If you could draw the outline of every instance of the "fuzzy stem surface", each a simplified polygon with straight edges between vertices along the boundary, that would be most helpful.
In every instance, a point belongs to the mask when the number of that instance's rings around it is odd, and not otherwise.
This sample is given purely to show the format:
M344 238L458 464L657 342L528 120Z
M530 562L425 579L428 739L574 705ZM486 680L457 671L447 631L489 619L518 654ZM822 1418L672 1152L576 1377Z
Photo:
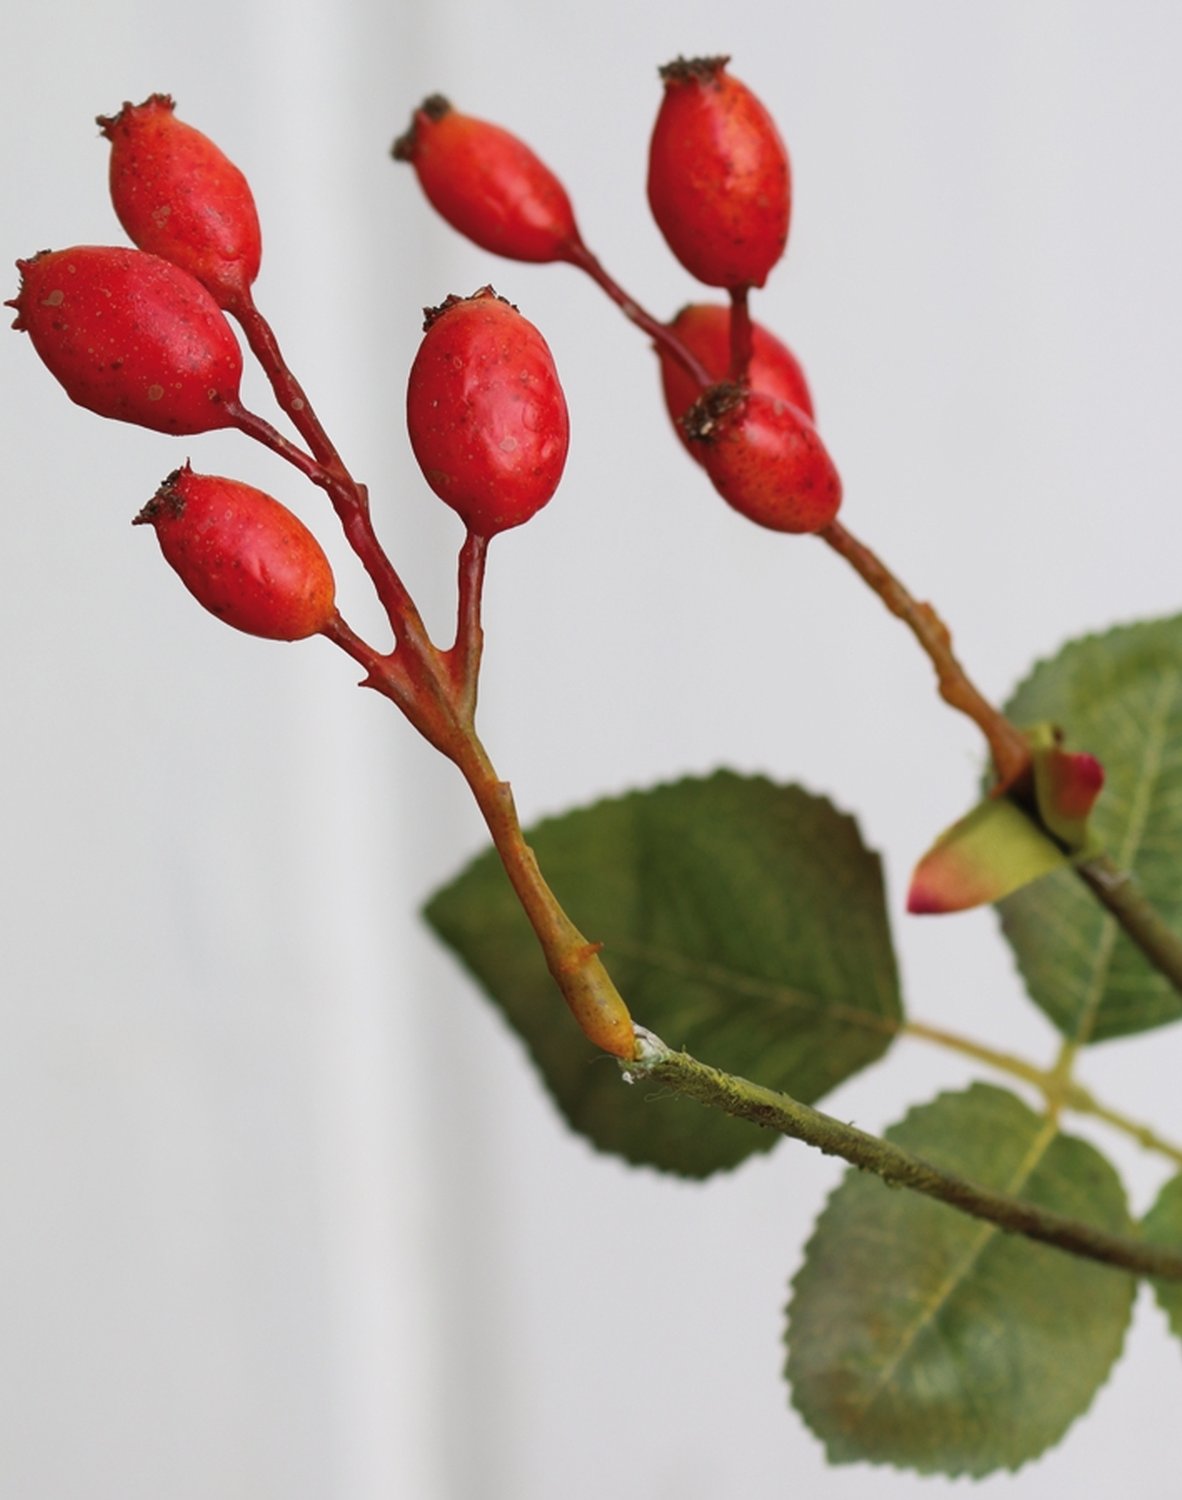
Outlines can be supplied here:
M912 1189L969 1215L1075 1255L1144 1276L1173 1281L1182 1279L1182 1253L1110 1232L997 1191L935 1166L901 1147L807 1106L786 1094L777 1092L704 1064L687 1053L674 1051L651 1033L639 1029L636 1060L623 1066L628 1080L659 1082L678 1094L798 1140L877 1175L888 1184Z

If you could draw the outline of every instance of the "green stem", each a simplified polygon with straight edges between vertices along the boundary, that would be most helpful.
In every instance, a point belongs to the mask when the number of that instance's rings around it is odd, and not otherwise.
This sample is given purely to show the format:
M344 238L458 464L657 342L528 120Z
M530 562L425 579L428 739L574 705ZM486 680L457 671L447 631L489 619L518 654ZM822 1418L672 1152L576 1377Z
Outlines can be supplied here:
M969 1057L1036 1088L1052 1108L1094 1116L1143 1147L1182 1166L1182 1148L1170 1142L1151 1128L1104 1104L1091 1091L1070 1076L1077 1049L1065 1044L1053 1069L1043 1069L1015 1055L1003 1052L956 1033L910 1018L899 1026L897 1034L922 1040Z
M1087 1088L1076 1082L1070 1082L1063 1093L1063 1107L1078 1113L1091 1115L1131 1138L1145 1149L1166 1157L1177 1165L1182 1166L1182 1148L1168 1141L1152 1129L1103 1104L1095 1098Z
M1118 1235L986 1187L938 1167L884 1139L876 1137L803 1104L789 1096L715 1069L682 1052L674 1052L650 1032L637 1028L637 1059L623 1065L627 1080L661 1083L680 1095L806 1143L876 1175L890 1185L906 1187L949 1205L961 1212L1073 1254L1141 1275L1182 1282L1182 1253Z
M912 1037L932 1043L982 1062L994 1069L1032 1085L1045 1095L1053 1089L1052 1074L1015 1055L1003 1052L960 1035L910 1018L900 1025L898 1035Z
M1176 991L1182 994L1182 939L1152 906L1133 875L1119 868L1107 854L1101 854L1076 865L1076 872L1098 900L1115 918L1124 932L1157 970L1167 978Z

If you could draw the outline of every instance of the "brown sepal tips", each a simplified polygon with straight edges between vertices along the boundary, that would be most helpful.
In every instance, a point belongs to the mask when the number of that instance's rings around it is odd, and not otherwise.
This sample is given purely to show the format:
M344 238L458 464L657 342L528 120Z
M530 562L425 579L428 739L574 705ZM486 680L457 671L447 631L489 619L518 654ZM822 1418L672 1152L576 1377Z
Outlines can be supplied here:
M441 94L433 94L424 99L412 116L410 125L404 134L395 139L391 147L390 154L395 160L414 161L418 144L417 131L418 116L422 115L434 123L442 120L453 108L449 100Z
M680 56L670 63L659 68L659 75L666 84L691 82L708 83L715 81L731 60L729 55L686 59Z
M184 513L185 503L178 487L180 480L185 473L191 471L190 463L187 459L184 465L172 471L161 483L155 494L132 520L133 525L150 524L154 525L164 512L177 519Z
M724 382L708 388L680 419L682 429L691 440L708 442L715 436L718 423L722 417L740 405L749 393L747 385L736 382Z
M108 139L112 138L113 131L119 126L127 112L134 109L144 109L154 105L172 112L175 112L175 102L172 96L166 93L153 93L138 106L133 105L131 101L124 101L119 112L114 116L97 116L95 122L100 128L101 134Z
M491 298L510 307L515 311L519 311L516 305L496 292L491 284L486 284L467 297L456 294L449 294L440 305L423 308L424 320L422 327L425 333L445 313L460 303L486 298Z

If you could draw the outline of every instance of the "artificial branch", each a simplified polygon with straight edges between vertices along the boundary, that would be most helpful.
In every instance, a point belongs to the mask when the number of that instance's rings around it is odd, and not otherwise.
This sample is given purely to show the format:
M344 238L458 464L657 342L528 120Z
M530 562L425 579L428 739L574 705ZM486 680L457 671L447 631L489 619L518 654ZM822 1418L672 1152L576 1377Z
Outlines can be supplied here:
M232 309L259 364L272 386L277 402L310 447L311 457L284 437L273 426L240 406L235 409L235 422L240 430L288 461L328 495L350 545L370 577L396 636L426 646L428 639L425 627L408 589L379 542L373 528L366 486L354 480L324 429L304 389L287 364L271 327L258 311L248 289L233 300Z
M455 641L447 655L448 663L460 694L461 712L470 725L475 715L479 673L483 652L482 599L489 538L470 531L466 536L459 555L457 573L457 621Z
M686 1053L674 1051L653 1034L638 1027L636 1059L624 1065L625 1078L662 1083L677 1094L806 1143L880 1177L887 1185L909 1188L978 1219L1079 1256L1140 1275L1182 1282L1182 1253L1112 1233L957 1176L892 1143L814 1109L789 1096L709 1066Z

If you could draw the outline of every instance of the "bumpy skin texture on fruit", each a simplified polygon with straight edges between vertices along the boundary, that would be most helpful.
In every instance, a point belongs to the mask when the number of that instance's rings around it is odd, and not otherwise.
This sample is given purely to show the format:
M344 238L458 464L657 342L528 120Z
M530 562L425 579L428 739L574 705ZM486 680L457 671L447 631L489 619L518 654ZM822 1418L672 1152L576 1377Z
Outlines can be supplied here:
M753 347L748 373L750 387L797 406L813 422L813 403L803 371L794 354L774 335L757 323L752 323ZM720 305L690 304L682 309L668 326L717 382L725 381L730 361L730 307ZM703 392L693 379L666 351L658 349L665 405L681 442L696 461L702 462L702 444L688 440L680 421Z
M648 198L655 220L676 257L700 282L721 287L761 286L784 251L789 226L791 185L787 153L770 115L750 89L726 72L727 57L676 61L661 70L665 91L650 143Z
M703 464L720 495L735 509L754 522L777 532L800 533L816 532L835 518L842 496L840 478L814 427L797 407L772 396L733 385L714 386L692 409L686 420L687 433L700 445Z
M425 335L410 372L407 405L408 433L417 460L432 490L461 516L470 532L487 537L525 522L549 501L561 478L570 441L567 407L550 351L539 331L512 306L487 287L466 299L452 297L428 315Z
M96 120L112 147L109 178L112 201L123 228L138 247L182 267L202 283L224 309L242 306L258 273L261 259L261 238L255 203L245 177L208 137L175 117L173 99L157 93L138 106L126 102L116 116Z
M196 599L210 612L241 631L269 639L295 641L319 633L335 615L335 584L329 562L312 533L289 511L266 493L232 479L194 473L188 465L170 475L133 523L153 525L164 556Z
M482 248L511 259L529 262L548 262L566 259L571 246L580 240L569 198L561 183L524 142L498 126L459 113L440 95L429 97L414 113L409 131L395 142L392 153L396 159L411 161L429 201L450 225Z
M12 327L28 333L39 356L74 402L102 416L173 434L193 435L233 424L229 406L237 405L242 369L242 353L226 318L208 291L186 272L168 262L138 250L119 247L80 246L16 262L22 278L17 298L6 304L18 310Z

